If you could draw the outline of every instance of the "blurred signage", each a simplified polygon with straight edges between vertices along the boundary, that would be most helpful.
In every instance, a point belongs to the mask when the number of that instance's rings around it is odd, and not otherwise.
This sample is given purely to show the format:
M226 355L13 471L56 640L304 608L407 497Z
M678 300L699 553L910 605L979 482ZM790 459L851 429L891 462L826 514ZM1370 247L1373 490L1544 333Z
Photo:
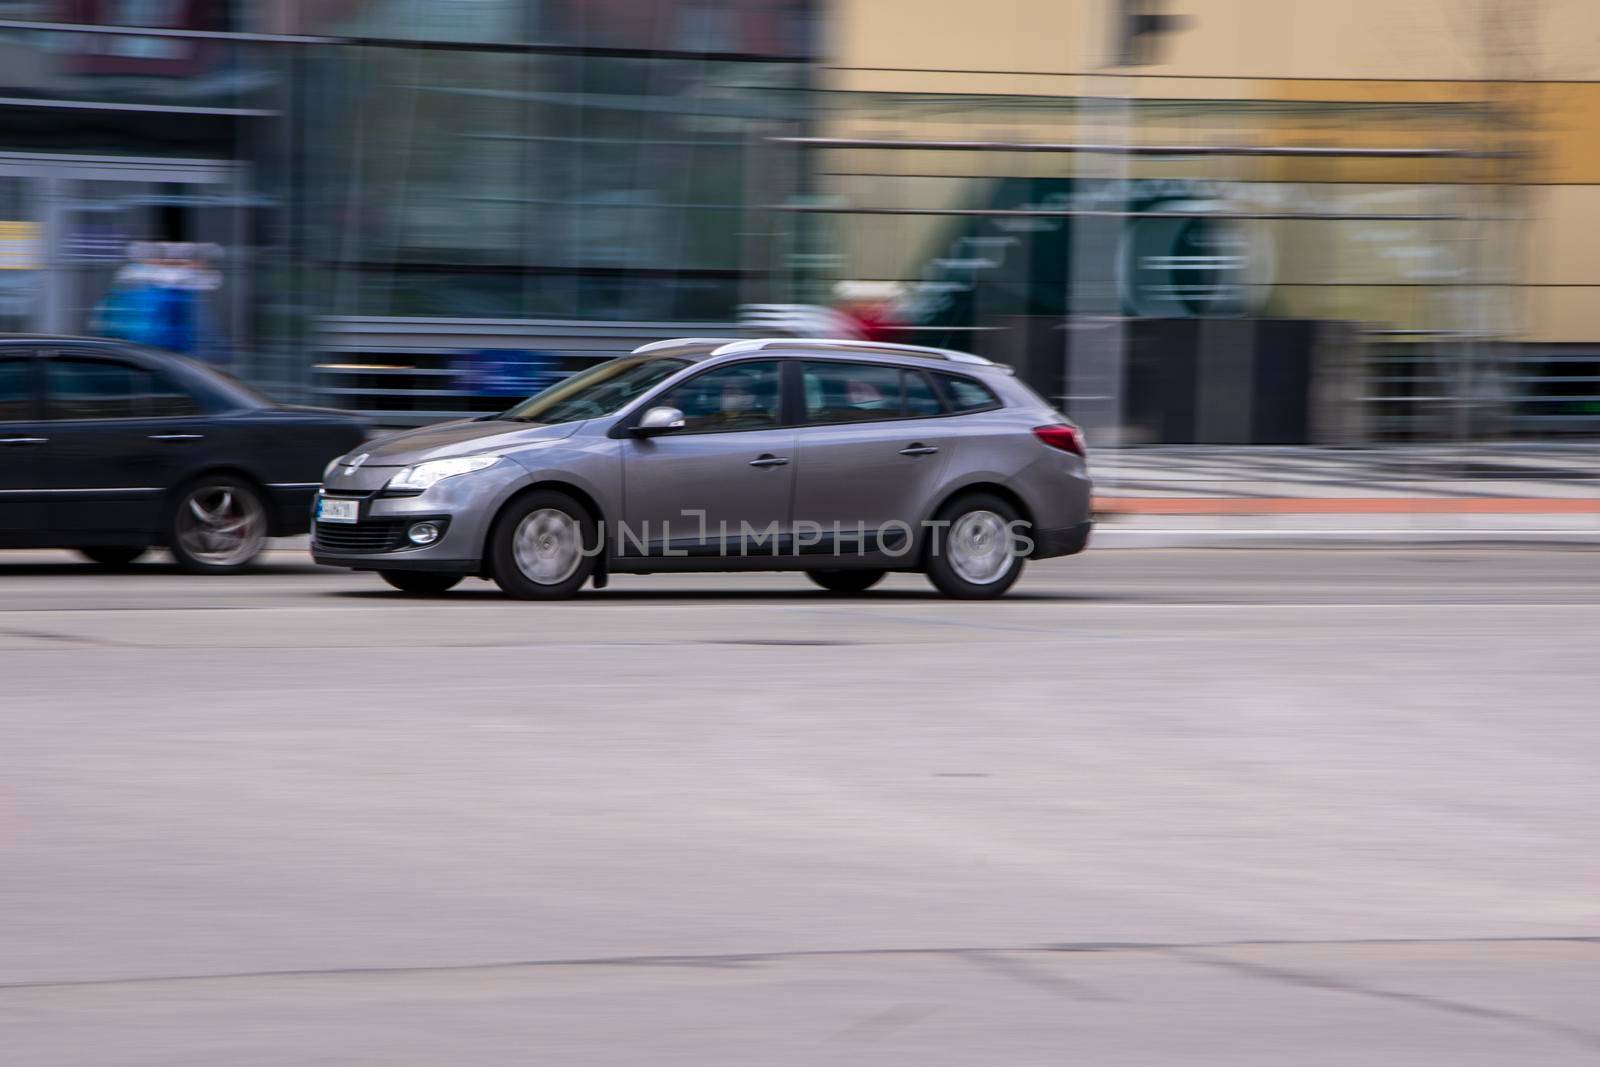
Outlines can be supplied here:
M1240 315L1252 310L1268 292L1264 277L1272 255L1270 246L1235 219L1196 217L1176 219L1134 219L1124 228L1117 266L1123 303L1135 314L1148 317L1194 317ZM1139 203L1137 210L1195 213L1220 212L1227 206L1218 201L1179 199Z
M40 225L31 221L5 220L0 222L0 270L36 270L42 266L42 237Z
M549 353L529 350L486 349L467 353L453 361L457 388L463 392L478 396L525 397L542 390L565 376L558 368L556 357Z
M1269 294L1275 259L1274 248L1264 229L1241 220L1221 216L1236 205L1215 182L1180 180L1071 181L1046 179L1034 182L1033 195L1017 206L1027 209L1121 211L1137 213L1181 213L1189 218L1129 218L1123 223L1112 267L1121 304L1128 314L1146 317L1238 316L1259 311ZM1031 228L1058 233L1063 240L1071 240L1071 226L1065 217L1018 221ZM1001 228L1015 229L1008 219Z
M1181 180L1012 179L1001 179L993 188L986 206L1041 213L1032 217L1003 217L959 223L912 292L907 308L912 322L973 324L979 289L987 289L986 306L1008 306L1023 314L1050 315L1070 312L1069 294L1090 295L1108 311L1153 318L1247 315L1260 312L1271 292L1277 252L1264 226L1228 216L1238 207L1237 192L1213 182ZM1131 217L1083 229L1061 211L1128 212L1136 216L1171 212L1184 218ZM1074 278L1071 267L1086 265L1072 249L1074 238L1090 242L1097 268Z

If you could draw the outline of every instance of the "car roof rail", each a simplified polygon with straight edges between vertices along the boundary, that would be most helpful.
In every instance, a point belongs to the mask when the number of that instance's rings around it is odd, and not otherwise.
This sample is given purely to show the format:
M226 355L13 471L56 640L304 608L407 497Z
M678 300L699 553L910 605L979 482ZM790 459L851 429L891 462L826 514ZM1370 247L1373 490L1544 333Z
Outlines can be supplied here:
M954 350L905 344L849 339L809 338L759 338L734 341L717 348L712 355L722 355L771 350L812 350L821 349L902 355L989 367L1008 373L1011 368L975 354Z
M686 337L669 339L647 343L632 350L631 355L650 355L689 354L700 352L710 352L729 343L730 339L726 337L713 338L697 337Z

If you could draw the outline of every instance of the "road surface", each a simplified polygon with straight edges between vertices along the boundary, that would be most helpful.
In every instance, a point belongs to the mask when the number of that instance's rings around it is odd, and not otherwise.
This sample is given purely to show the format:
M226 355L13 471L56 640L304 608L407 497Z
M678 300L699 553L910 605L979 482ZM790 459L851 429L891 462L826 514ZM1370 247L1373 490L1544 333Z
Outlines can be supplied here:
M1414 547L1320 551L1106 551L1032 566L1012 597L996 603L949 603L911 576L857 599L826 597L795 576L619 578L609 590L556 606L510 603L478 581L441 600L406 599L367 577L320 570L285 552L249 577L192 579L150 565L112 576L53 553L0 553L0 1059L24 1065L742 1065L1591 1064L1600 1052L1600 554L1591 549L1475 550Z

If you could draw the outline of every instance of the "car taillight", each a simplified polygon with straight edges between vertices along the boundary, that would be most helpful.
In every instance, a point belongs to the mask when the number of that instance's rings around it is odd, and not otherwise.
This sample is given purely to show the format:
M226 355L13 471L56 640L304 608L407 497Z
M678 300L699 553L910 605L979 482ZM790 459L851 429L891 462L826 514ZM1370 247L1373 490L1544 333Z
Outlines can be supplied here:
M1086 458L1086 448L1082 432L1075 426L1061 424L1036 427L1033 432L1037 438L1047 445Z

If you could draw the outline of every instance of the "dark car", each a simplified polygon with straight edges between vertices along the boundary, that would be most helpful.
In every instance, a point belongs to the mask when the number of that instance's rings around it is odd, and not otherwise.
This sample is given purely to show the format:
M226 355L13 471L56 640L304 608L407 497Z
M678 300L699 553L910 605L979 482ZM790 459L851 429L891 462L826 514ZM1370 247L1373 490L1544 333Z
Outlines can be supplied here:
M365 439L363 422L340 412L279 405L232 378L184 357L114 342L86 338L0 335L0 548L64 547L107 565L126 565L154 545L168 547L181 567L192 572L226 572L247 566L270 537L306 532L310 506L326 464Z

